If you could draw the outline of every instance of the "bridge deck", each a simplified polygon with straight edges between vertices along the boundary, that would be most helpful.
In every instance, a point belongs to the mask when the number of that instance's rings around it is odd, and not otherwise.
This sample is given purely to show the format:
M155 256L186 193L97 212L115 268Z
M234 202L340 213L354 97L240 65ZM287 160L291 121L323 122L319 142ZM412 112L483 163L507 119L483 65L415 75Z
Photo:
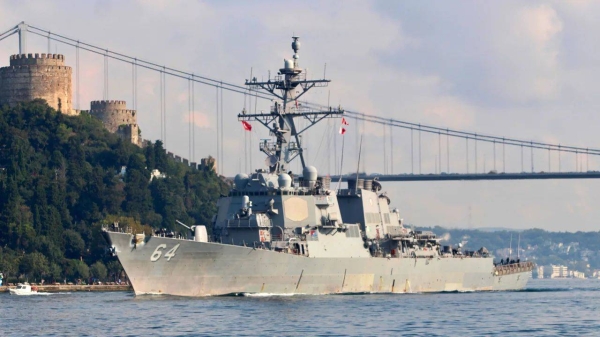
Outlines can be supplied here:
M531 173L483 173L461 174L449 174L445 173L439 174L409 174L387 175L358 175L362 179L372 179L377 177L379 181L446 181L469 180L528 180L551 179L596 179L600 178L600 171L591 171L587 172L547 172ZM347 181L348 178L352 179L356 176L343 176L341 181ZM332 181L338 181L340 176L331 176Z

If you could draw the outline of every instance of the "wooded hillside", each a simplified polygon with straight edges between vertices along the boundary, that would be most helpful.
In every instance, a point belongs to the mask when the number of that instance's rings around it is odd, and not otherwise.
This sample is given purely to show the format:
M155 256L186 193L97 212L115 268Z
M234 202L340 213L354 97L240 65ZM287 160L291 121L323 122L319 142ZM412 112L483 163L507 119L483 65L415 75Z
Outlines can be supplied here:
M43 279L50 281L96 278L103 279L114 277L122 270L118 261L106 254L106 243L100 234L102 225L118 221L123 225L143 227L148 231L152 228L182 229L176 227L175 218L187 224L201 224L209 226L219 195L227 193L228 187L211 169L196 170L169 159L160 141L141 148L122 140L105 130L101 122L85 112L78 116L68 116L58 113L41 101L34 101L11 108L5 106L0 108L0 272L10 279L20 276L31 281ZM166 174L166 178L150 180L150 173L155 168ZM126 173L121 175L122 166L126 166Z

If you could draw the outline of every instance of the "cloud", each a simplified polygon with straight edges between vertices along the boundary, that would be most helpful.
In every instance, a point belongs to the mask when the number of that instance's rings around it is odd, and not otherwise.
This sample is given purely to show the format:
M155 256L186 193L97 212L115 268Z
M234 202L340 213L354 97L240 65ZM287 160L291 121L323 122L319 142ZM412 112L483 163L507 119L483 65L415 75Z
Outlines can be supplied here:
M479 59L487 77L480 78L485 90L490 97L495 97L509 103L516 104L529 104L533 102L555 100L559 95L560 57L560 39L564 24L555 9L548 5L528 6L524 4L520 6L513 6L494 13L489 19L486 39L478 42L470 48L481 48L487 52Z
M201 128L211 128L212 126L211 121L207 114L206 114L202 112L194 111L191 115L187 114L183 116L183 121L187 123L192 123L198 127Z

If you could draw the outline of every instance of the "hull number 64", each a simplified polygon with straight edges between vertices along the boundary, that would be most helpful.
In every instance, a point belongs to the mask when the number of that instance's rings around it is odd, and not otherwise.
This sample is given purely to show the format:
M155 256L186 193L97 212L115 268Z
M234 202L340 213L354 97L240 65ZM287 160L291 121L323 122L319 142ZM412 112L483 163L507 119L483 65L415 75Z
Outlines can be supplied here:
M154 262L158 261L161 257L163 252L163 250L167 248L167 244L161 244L156 247L156 248L150 258L151 261ZM166 258L168 262L169 261L175 256L175 252L176 252L180 245L181 244L176 244L173 248L169 250L164 254L164 258Z

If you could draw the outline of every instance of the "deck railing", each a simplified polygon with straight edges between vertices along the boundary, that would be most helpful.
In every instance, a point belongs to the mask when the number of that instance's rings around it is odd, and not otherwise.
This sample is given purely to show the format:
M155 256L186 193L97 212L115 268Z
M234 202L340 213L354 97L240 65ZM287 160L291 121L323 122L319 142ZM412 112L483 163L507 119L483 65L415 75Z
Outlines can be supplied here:
M524 272L532 271L535 265L533 262L529 261L526 262L514 263L506 265L496 265L495 268L495 274L498 275L505 275Z

